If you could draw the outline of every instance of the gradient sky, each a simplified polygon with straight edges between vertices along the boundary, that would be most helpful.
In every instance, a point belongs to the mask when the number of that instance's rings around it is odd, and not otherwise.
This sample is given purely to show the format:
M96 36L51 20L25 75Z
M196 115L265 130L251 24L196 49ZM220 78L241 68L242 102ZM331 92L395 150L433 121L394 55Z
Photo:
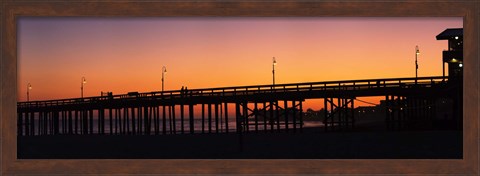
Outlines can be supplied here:
M385 18L345 18L303 17L299 18L271 17L266 18L254 17L165 17L127 18L43 17L21 17L18 21L18 101L25 101L27 83L31 83L30 100L42 100L80 97L81 76L85 76L87 80L84 91L84 96L99 96L101 91L109 91L115 94L122 94L133 91L146 92L161 90L161 68L166 65L168 73L165 79L165 90L177 90L186 85L190 89L216 87L267 84L272 84L272 57L276 57L276 83L315 82L320 81L406 77L415 77L415 46L418 45L421 53L418 59L419 67L418 76L440 76L442 72L441 51L447 48L447 42L443 40L437 41L434 37L447 28L463 28L462 18Z

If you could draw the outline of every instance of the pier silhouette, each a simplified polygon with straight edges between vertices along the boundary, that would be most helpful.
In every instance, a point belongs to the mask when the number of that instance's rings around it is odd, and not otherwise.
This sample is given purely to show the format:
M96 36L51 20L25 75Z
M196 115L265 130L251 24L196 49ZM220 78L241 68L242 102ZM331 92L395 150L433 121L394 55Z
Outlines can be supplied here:
M303 130L303 118L304 110L301 103L308 99L323 99L325 109L322 122L325 130L334 130L353 129L355 125L354 105L355 99L361 97L384 96L386 101L386 122L389 129L428 128L429 124L435 121L435 112L436 104L443 100L448 99L454 100L458 104L461 100L458 93L461 86L449 83L448 77L432 77L383 79L320 82L230 87L184 90L177 90L141 93L133 92L125 94L54 100L18 102L18 135L96 134L110 134L147 135L195 133L195 117L202 117L203 122L207 121L208 126L202 126L202 133L219 133L222 122L226 132L229 132L230 122L235 122L237 132L249 132L252 125L257 133L260 125L264 131L292 131ZM460 112L459 106L453 106L452 112ZM201 106L201 112L194 112L194 106ZM230 117L230 111L235 112L235 117ZM459 125L461 119L457 118L455 123ZM235 109L229 109L230 104L234 105ZM107 122L110 129L105 128ZM176 112L178 106L181 112ZM180 124L180 130L176 127Z

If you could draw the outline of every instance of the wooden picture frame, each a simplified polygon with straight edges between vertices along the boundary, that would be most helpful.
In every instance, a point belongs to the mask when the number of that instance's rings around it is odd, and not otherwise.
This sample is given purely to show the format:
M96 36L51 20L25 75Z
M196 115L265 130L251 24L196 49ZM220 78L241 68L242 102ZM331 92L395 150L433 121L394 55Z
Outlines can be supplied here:
M5 175L40 174L441 174L474 175L479 174L479 91L479 40L480 2L470 1L459 2L450 0L440 2L428 1L382 2L378 1L368 2L331 2L285 1L277 2L249 1L245 2L235 1L220 2L212 1L105 1L98 2L88 1L56 1L50 2L46 1L2 1L0 5L1 27L0 79L2 83L0 90L1 135L1 173ZM259 160L244 160L234 159L222 160L206 159L196 160L160 159L148 160L110 159L95 160L91 159L78 160L74 159L65 160L55 159L48 160L24 159L17 159L16 126L17 80L17 19L22 16L105 16L110 17L135 16L238 16L243 17L254 16L271 17L275 16L294 17L308 16L319 17L464 17L464 67L463 124L463 159L386 159L370 160L366 159L348 160L331 159L305 160L300 159L286 160L263 159Z

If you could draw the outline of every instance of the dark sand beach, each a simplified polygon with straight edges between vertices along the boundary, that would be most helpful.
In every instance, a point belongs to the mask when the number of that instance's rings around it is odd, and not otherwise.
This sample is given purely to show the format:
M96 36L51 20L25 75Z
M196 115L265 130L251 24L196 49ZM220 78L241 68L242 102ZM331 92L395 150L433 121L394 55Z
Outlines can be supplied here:
M462 159L462 131L447 131L443 130L427 131L364 131L326 132L318 128L304 128L303 132L291 133L280 132L270 133L261 132L257 133L251 132L240 135L236 133L220 134L186 134L153 136L77 135L45 136L23 136L18 138L18 158L25 159L151 159Z

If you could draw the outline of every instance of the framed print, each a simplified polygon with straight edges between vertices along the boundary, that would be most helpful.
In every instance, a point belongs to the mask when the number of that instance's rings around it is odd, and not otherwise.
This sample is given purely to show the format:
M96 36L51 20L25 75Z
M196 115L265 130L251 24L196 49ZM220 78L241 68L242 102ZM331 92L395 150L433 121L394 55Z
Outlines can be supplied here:
M478 2L472 2L359 2L235 2L186 1L176 2L2 2L2 62L2 173L7 174L227 174L440 174L478 174L478 105L478 80L478 60Z

